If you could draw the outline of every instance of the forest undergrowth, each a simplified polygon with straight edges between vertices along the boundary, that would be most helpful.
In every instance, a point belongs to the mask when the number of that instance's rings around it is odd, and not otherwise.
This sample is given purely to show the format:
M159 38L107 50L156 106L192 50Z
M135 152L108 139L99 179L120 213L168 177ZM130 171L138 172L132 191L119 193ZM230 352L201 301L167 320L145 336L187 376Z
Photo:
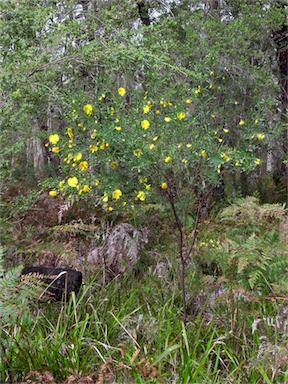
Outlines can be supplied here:
M46 216L42 215L43 197L36 203L28 197L20 202L16 198L2 203L1 236L0 320L1 328L0 359L0 382L15 383L178 383L288 383L288 377L288 296L288 250L287 211L279 204L261 204L255 196L236 200L209 219L200 221L194 253L185 266L187 319L184 325L181 292L180 271L176 240L173 236L174 228L161 219L166 212L155 206L148 223L138 217L118 217L108 223L105 217L89 219L83 206L69 207L58 224L59 207L46 207ZM67 303L54 302L48 297L39 301L43 286L19 277L21 265L38 264L57 266L69 266L81 270L84 276L83 288L76 297L73 293ZM186 227L185 236L191 236L191 228ZM109 256L109 264L99 262Z

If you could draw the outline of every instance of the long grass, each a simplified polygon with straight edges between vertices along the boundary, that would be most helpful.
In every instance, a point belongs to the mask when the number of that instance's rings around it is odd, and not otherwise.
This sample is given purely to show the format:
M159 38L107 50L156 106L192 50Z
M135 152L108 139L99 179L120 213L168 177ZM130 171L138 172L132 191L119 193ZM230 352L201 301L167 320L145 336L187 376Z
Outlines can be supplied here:
M99 286L93 281L86 285L77 297L72 294L67 304L54 303L34 304L34 312L33 321L27 323L20 319L14 324L5 328L6 342L0 365L2 382L12 382L23 381L31 371L49 371L58 383L64 382L67 377L93 374L96 383L101 379L117 383L240 383L278 383L287 381L287 373L283 364L275 370L266 366L265 359L259 359L258 354L261 341L257 332L252 335L253 312L266 316L274 311L273 304L239 303L235 334L231 334L228 315L224 324L217 323L217 318L223 315L223 307L229 314L229 302L222 303L214 312L212 320L206 321L202 311L197 315L189 314L186 326L182 323L180 307L181 293L176 285L166 285L164 278L152 274L139 278L128 278L124 281L113 281L104 287ZM270 327L266 333L275 338L275 331Z

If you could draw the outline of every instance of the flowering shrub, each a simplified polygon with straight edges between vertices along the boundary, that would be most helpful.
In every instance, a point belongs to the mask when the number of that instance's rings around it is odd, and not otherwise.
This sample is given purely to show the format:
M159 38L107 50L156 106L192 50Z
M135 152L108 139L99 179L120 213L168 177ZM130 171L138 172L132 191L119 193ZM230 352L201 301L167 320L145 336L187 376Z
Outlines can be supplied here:
M100 204L109 211L130 207L145 201L152 202L158 197L172 190L180 196L183 189L189 189L191 195L192 187L199 185L204 189L209 183L215 185L219 183L221 175L232 170L249 171L262 162L256 155L258 146L266 136L259 128L259 121L255 118L236 117L235 123L222 122L219 116L209 111L209 101L215 91L211 78L207 86L197 85L184 100L172 100L135 93L128 104L125 97L127 91L121 86L114 95L102 94L96 101L82 105L73 100L72 110L67 117L68 125L65 132L50 133L48 147L60 157L62 180L50 190L50 195L55 196L59 193L67 197L93 195L96 204Z

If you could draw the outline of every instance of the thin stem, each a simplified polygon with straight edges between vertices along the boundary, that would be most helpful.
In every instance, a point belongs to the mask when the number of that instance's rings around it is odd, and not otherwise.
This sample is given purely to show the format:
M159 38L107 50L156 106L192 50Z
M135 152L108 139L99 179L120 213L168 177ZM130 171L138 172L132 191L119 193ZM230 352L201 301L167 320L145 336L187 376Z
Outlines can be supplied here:
M170 204L171 205L174 216L177 229L179 233L179 240L178 244L179 244L178 250L180 259L181 269L181 279L180 277L181 283L182 300L183 310L183 321L186 326L187 318L186 298L185 279L185 261L183 253L183 235L182 224L176 209L174 201L174 197L170 190L168 190L168 196Z

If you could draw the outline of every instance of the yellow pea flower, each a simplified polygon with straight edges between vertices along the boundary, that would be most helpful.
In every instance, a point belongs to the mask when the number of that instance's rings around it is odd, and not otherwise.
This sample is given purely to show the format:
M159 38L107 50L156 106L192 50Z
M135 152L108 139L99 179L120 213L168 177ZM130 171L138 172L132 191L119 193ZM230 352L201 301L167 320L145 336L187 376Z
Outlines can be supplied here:
M260 165L261 164L261 160L258 158L256 158L254 162L256 166L257 165Z
M134 156L139 157L140 157L144 154L143 153L141 149L137 149L133 151Z
M69 186L75 188L77 186L78 182L78 181L77 177L70 177L69 179L68 177L67 183Z
M201 87L199 84L196 91L195 89L195 94L200 94L201 92Z
M59 135L57 134L53 134L49 136L49 142L54 145L57 144L60 139Z
M82 153L78 152L80 153L76 153L74 156L74 161L77 162L75 161L80 161L82 158Z
M146 184L145 186L146 190L150 191L151 189L151 184Z
M181 111L177 113L177 117L179 120L183 120L184 119L186 115L184 111Z
M112 196L114 200L119 200L119 199L122 195L122 191L119 189L117 189L113 191Z
M98 146L96 145L91 144L90 146L89 144L89 150L93 153L97 151L98 150Z
M57 196L57 191L53 190L51 190L50 192L49 190L49 195L53 197Z
M88 185L84 185L83 188L83 192L87 193L90 192L90 187Z
M172 160L173 159L169 156L168 155L165 159L166 164L167 163L170 163Z
M143 120L142 122L141 120L141 125L142 129L146 130L147 129L150 127L150 122L147 120Z
M228 133L229 131L229 129L223 129L223 130L224 133Z
M188 160L187 159L183 159L180 161L184 164L187 164L188 162Z
M190 143L189 143L185 146L188 148L192 148L192 144Z
M203 150L201 151L201 155L203 158L207 157L207 154L205 150Z
M167 184L168 183L164 182L161 184L161 188L164 190L168 189L167 188Z
M80 170L84 171L85 170L88 168L88 162L86 161L82 161L79 165Z
M155 145L154 144L150 144L149 147L150 151L151 150L155 149Z
M151 108L149 105L145 105L143 108L143 113L145 114L149 113L149 112Z
M59 153L60 152L60 148L57 146L58 147L53 147L52 150L53 153Z
M120 126L116 126L115 129L117 131L121 131L122 128Z
M97 178L95 181L95 185L96 187L99 186L100 182Z
M84 113L88 115L89 116L93 115L92 114L93 108L91 104L86 104L83 108Z
M171 122L171 118L170 117L166 117L164 118L165 122Z
M102 198L103 203L104 202L108 202L109 198L108 193L106 192L104 192L104 194Z
M186 102L187 104L191 104L192 102L192 100L191 99L187 99Z
M259 140L263 140L265 138L265 134L261 133L257 134L258 141Z
M125 88L121 87L119 88L118 89L118 94L122 97L124 97L126 93L126 92Z
M69 138L73 138L74 134L73 136L73 131L71 127L68 127L67 129L67 133L69 137Z
M239 126L243 126L245 123L245 121L241 119L239 122Z
M137 199L141 201L144 201L145 199L145 192L143 191L139 191L136 198Z
M117 167L117 162L113 161L110 163L111 168L113 169Z

